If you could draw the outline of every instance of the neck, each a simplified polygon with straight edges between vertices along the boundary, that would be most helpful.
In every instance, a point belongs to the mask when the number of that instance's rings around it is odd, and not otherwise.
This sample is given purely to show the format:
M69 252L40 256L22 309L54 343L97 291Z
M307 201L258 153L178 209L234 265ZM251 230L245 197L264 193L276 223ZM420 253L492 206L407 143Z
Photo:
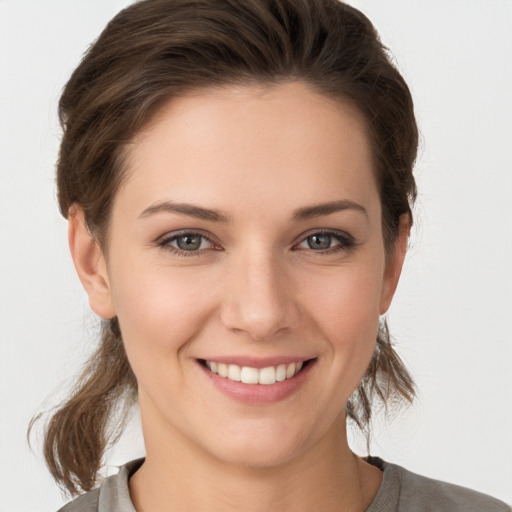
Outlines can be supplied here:
M145 432L145 440L152 439L153 443L146 443L146 461L130 480L130 493L137 512L157 512L169 510L170 504L175 511L198 510L208 512L221 510L227 512L243 510L247 512L261 512L271 510L302 512L314 510L331 511L364 511L375 495L381 482L381 474L379 470L364 463L351 452L347 444L345 417L343 416L318 443L300 455L280 465L269 467L251 467L238 465L219 460L176 433L159 438L155 432Z

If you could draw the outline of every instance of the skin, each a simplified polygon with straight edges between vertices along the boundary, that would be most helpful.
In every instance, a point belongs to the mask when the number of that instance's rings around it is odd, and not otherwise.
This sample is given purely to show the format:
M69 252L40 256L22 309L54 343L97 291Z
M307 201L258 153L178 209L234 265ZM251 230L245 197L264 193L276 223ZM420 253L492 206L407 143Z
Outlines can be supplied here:
M139 384L139 400L147 456L142 468L130 479L130 492L137 511L189 510L304 511L365 510L379 489L382 472L353 455L347 444L344 406L364 374L374 350L380 315L386 313L396 287L406 250L409 224L403 218L393 252L386 257L381 226L381 207L364 120L349 104L323 97L300 82L269 87L252 86L209 89L171 100L136 138L127 150L127 175L115 197L107 245L103 251L86 230L81 209L73 206L70 222L70 246L78 273L89 295L91 308L104 319L118 316L128 357ZM315 361L301 387L285 399L263 404L244 404L217 390L197 361L234 355L253 357L288 356ZM177 242L169 239L182 229L205 235L199 250L176 254ZM169 209L168 204L185 203L221 212L225 220L204 219ZM293 215L302 208L345 200L344 209L302 218ZM327 230L333 233L329 249L310 248L308 236Z

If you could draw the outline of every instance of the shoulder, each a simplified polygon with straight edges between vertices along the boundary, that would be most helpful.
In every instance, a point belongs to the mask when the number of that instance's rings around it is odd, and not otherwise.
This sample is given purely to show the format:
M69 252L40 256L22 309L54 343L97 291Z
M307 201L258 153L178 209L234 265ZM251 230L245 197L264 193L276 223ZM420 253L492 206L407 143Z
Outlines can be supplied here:
M490 496L464 487L433 479L414 473L400 466L381 461L381 467L384 471L383 488L386 483L388 487L392 487L397 500L397 510L411 512L511 512L511 508L505 503Z
M57 511L60 512L136 512L129 495L129 478L141 465L144 459L137 459L126 464L120 467L118 473L107 478L102 482L100 487L96 489L78 497Z
M96 489L78 497L57 511L59 512L98 512L99 490L100 489Z

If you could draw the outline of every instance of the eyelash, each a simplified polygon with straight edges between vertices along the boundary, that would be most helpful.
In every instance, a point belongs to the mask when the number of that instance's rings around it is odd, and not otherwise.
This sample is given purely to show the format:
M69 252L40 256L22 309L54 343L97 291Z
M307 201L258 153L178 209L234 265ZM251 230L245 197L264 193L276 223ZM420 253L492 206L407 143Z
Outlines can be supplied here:
M187 236L198 236L206 240L212 244L212 248L216 250L217 245L208 237L201 232L193 231L184 231L176 233L169 236L165 236L157 242L157 245L162 248L176 256L187 257L201 256L202 252L206 249L191 251L185 251L171 245L171 241L172 242L182 237Z
M308 234L300 241L300 244L304 243L308 238L314 235L320 236L325 235L329 236L335 239L339 243L333 247L324 250L316 251L310 248L310 251L315 254L318 254L323 256L332 254L337 253L343 251L348 251L353 248L356 244L355 240L349 235L343 232L332 230L322 230L318 231L315 231Z
M343 251L350 251L356 244L355 240L349 235L340 231L328 230L320 230L311 232L303 237L294 247L303 243L310 237L314 235L321 236L329 236L335 239L339 243L333 247L323 250L316 251L310 248L310 252L314 254L324 255L328 255ZM202 233L194 231L182 231L163 238L158 241L157 245L175 255L182 257L189 257L200 256L205 249L200 249L192 251L185 251L171 245L172 242L183 236L198 236L208 241L214 250L220 250L216 244L212 240Z

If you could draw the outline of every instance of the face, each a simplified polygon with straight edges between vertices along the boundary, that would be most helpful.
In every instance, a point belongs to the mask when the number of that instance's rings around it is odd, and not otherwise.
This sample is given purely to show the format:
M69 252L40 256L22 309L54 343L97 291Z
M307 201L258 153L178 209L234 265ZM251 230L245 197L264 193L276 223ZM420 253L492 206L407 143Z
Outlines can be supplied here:
M335 431L344 431L344 406L364 374L374 349L379 317L387 309L398 278L400 258L385 259L381 225L381 208L364 121L352 107L312 92L305 84L295 83L266 88L246 87L209 90L172 100L130 146L127 156L127 175L114 200L106 258L104 299L90 293L92 308L103 317L118 316L128 356L138 381L140 405L147 449L166 439L231 463L266 466L279 464L303 454Z

